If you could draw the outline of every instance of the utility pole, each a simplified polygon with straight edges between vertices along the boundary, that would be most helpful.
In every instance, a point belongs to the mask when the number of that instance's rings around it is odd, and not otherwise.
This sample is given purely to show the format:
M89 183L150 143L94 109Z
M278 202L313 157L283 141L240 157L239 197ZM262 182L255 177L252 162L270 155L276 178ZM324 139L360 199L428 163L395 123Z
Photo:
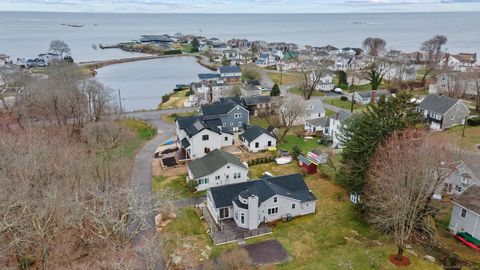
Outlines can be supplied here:
M119 104L120 108L120 113L123 113L122 104L121 94L121 90L119 88L118 91Z

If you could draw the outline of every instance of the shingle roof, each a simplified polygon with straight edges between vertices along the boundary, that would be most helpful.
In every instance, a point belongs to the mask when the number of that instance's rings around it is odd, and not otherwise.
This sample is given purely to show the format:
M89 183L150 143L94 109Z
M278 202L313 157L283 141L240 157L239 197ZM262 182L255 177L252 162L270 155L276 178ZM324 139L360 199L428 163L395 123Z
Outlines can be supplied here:
M215 115L211 116L206 116L202 115L200 116L178 117L176 120L180 129L185 130L185 131L189 137L193 136L204 129L208 129L214 132L219 133L222 131L218 128L222 126L222 123L219 117Z
M216 73L200 73L202 74L198 74L198 76L200 80L208 80L220 78L220 75Z
M240 66L221 66L223 67L219 67L219 72L222 73L240 73L242 72Z
M207 105L202 105L201 107L201 111L203 115L221 115L226 114L230 111L236 106L239 105L230 100L229 101L218 103L211 104Z
M479 215L480 215L480 187L476 186L472 186L460 195L456 197L454 201L458 204L474 212Z
M346 120L352 116L352 113L348 111L344 110L340 110L337 114L331 117L332 118L340 121L341 122L342 122Z
M197 179L209 175L213 173L224 166L230 163L231 164L247 169L245 165L241 161L239 158L232 154L224 151L220 149L215 149L205 156L199 159L196 159L188 163L188 168L192 173L195 179Z
M433 94L429 94L418 106L419 108L440 114L444 114L445 113L459 101L457 99L446 96L440 96Z
M248 97L244 97L242 98L245 105L249 106L250 105L254 105L263 103L267 103L271 102L271 97L269 96L252 96Z
M356 92L363 98L371 98L372 94L372 91L359 91L361 92ZM385 90L376 90L376 96L379 97L383 95L385 95L387 97L391 95L389 91Z
M252 126L247 128L243 134L240 136L245 139L249 142L251 142L263 134L266 134L272 137L273 137L268 131L258 126L254 125Z
M320 99L312 99L305 101L306 107L306 112L316 113L320 112L324 112L325 111L323 103ZM313 109L310 109L310 106L313 106Z
M181 141L181 144L182 148L186 149L187 148L191 145L190 144L187 138L183 138Z
M273 196L279 195L305 202L316 200L316 196L312 193L310 191L303 178L300 174L291 174L282 176L272 177L235 184L216 187L211 188L210 191L216 207L219 208L232 206L232 201L237 200L239 193L246 194L255 195L259 197L259 205Z
M325 126L329 124L329 121L330 117L320 117L322 118L311 119L304 121L314 126Z

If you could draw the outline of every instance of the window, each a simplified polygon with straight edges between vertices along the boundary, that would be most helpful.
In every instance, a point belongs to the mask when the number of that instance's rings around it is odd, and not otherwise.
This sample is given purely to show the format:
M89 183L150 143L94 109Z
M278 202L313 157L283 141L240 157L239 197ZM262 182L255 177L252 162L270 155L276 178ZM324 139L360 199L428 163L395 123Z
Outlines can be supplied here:
M229 208L221 208L220 211L220 219L227 218L229 217Z
M218 175L214 177L216 178L214 179L219 180L220 178L220 176Z
M268 209L268 213L269 215L273 215L278 213L278 207L274 207L276 208L270 208Z
M223 138L226 140L224 141L228 141L228 137Z
M278 201L277 197L274 197L273 202L277 203L276 202Z
M462 191L462 187L457 185L456 184L455 188L457 192L461 192Z
M242 114L240 113L235 113L234 116L235 119L242 118Z
M200 178L202 179L198 179L197 182L199 185L206 184L210 183L209 182L209 179L207 178Z
M269 140L267 145L270 146L268 147L272 146L272 142L270 141Z
M202 135L202 140L204 141L208 141L209 140L209 136L207 133L206 135Z
M460 217L461 215L461 218L465 218L466 217L466 213L467 213L466 209L462 209L461 213Z
M239 179L241 175L240 173L234 173L233 178L235 179Z
M259 148L259 142L256 142L255 144L255 148Z
M295 209L296 205L297 204L292 204L292 209Z
M240 223L243 224L245 223L245 214L243 213L241 213L241 219Z
M230 126L233 126L233 122L232 123L231 121Z
M226 127L226 123L222 123L222 126L225 127Z

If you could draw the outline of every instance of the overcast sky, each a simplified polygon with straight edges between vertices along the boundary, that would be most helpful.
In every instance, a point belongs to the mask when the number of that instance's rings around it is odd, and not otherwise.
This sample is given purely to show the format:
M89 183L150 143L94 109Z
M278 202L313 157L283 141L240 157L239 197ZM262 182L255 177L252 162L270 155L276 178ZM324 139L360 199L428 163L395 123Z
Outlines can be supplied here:
M480 0L0 0L0 11L44 11L97 12L135 12L182 13L186 12L195 13L344 13L367 12L422 12L445 11L480 11Z

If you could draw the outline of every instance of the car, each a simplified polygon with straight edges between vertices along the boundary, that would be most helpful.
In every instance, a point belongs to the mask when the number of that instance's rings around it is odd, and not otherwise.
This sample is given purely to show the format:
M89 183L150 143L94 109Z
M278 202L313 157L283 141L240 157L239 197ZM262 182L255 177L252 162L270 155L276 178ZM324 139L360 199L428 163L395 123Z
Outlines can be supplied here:
M344 91L340 88L336 88L335 87L334 92L338 93L342 93Z

